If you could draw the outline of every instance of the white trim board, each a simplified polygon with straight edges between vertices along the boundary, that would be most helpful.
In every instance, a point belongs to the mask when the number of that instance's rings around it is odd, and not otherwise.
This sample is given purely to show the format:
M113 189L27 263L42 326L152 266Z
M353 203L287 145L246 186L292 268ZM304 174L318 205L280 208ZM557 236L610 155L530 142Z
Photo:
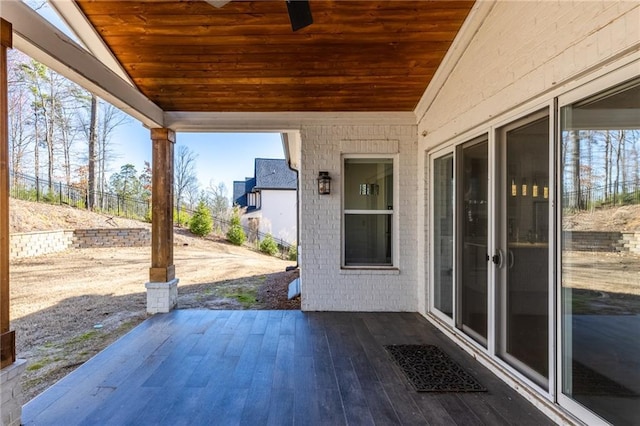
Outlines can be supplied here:
M213 132L217 131L250 132L266 131L283 132L297 130L306 125L347 125L351 126L400 125L417 125L415 114L411 112L389 112L385 111L373 112L238 112L192 112L170 111L164 113L164 122L166 127L183 132Z

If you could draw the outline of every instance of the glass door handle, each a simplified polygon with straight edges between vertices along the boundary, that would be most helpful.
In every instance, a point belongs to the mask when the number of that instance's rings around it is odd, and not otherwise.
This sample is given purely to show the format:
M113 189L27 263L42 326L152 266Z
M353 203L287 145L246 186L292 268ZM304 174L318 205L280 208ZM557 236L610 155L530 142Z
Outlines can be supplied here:
M514 254L512 250L508 250L509 262L509 269L511 269L514 265L515 261Z
M497 265L498 268L502 268L504 264L504 257L503 253L501 249L496 249L495 253L497 253L492 256L492 259L493 263Z

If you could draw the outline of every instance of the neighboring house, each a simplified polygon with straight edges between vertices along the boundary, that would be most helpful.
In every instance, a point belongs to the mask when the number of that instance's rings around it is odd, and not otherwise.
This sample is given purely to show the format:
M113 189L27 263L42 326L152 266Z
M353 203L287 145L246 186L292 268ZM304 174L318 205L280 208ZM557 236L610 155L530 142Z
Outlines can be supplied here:
M204 2L121 2L106 6L97 1L53 2L58 8L81 3L67 12L67 21L95 45L96 57L40 22L21 2L2 1L1 17L13 23L17 48L62 71L144 122L150 129L154 159L153 239L147 296L147 312L165 312L175 307L180 264L174 265L172 246L171 185L175 131L282 131L288 164L299 171L300 252L303 311L406 311L419 313L553 420L562 424L638 424L640 402L640 333L638 232L622 235L623 245L603 244L603 232L585 236L565 216L588 205L597 207L584 192L599 179L607 181L614 166L621 179L638 176L638 157L620 155L640 143L640 6L637 1L600 1L354 2L312 1L328 21L297 34L277 33L289 28L278 21L259 33L260 23L280 14L255 12L278 2L234 2L226 25L212 25L224 12L209 11ZM238 199L260 188L261 200L245 200L264 211L267 194L255 175L256 183ZM330 194L319 192L321 171L332 177ZM8 330L8 301L0 300L2 326ZM458 26L453 18L466 4L470 9ZM1 268L0 284L9 282L8 268ZM157 7L166 14L150 19ZM419 31L433 29L431 39ZM613 193L629 189L616 184ZM2 342L14 341L6 331ZM249 18L251 26L235 24ZM172 15L181 14L177 28Z
M275 238L283 240L291 244L295 243L297 239L297 173L289 167L285 159L271 159L255 158L254 177L249 177L242 181L233 181L233 204L243 209L241 220L243 225L265 234L269 233Z

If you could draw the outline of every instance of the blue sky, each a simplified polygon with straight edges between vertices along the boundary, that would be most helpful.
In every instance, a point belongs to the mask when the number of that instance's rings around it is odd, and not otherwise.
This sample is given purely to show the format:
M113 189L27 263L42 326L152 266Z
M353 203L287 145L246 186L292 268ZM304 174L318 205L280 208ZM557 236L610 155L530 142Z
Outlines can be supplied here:
M232 181L241 180L254 175L254 158L285 158L280 133L176 133L176 152L179 145L184 145L197 155L196 162L196 171L201 187L207 188L212 180L216 184L222 181L227 188L229 198L232 194ZM150 131L142 126L141 122L131 119L130 123L117 129L117 132L112 139L116 157L109 168L114 172L118 171L122 165L129 163L134 165L139 172L143 171L144 162L152 159Z

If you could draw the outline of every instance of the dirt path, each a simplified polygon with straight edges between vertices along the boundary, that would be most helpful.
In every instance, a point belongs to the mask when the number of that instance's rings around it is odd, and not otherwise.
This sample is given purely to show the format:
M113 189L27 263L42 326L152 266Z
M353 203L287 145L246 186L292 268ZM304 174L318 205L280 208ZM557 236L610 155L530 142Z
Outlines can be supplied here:
M16 332L18 357L27 359L28 363L23 385L27 401L55 382L146 318L146 297L144 285L148 278L150 248L118 248L71 250L57 254L13 261L11 267L11 326ZM299 301L287 301L286 286L297 276L297 272L283 272L291 263L234 246L177 235L174 256L177 274L180 280L178 308L231 309L299 309Z

